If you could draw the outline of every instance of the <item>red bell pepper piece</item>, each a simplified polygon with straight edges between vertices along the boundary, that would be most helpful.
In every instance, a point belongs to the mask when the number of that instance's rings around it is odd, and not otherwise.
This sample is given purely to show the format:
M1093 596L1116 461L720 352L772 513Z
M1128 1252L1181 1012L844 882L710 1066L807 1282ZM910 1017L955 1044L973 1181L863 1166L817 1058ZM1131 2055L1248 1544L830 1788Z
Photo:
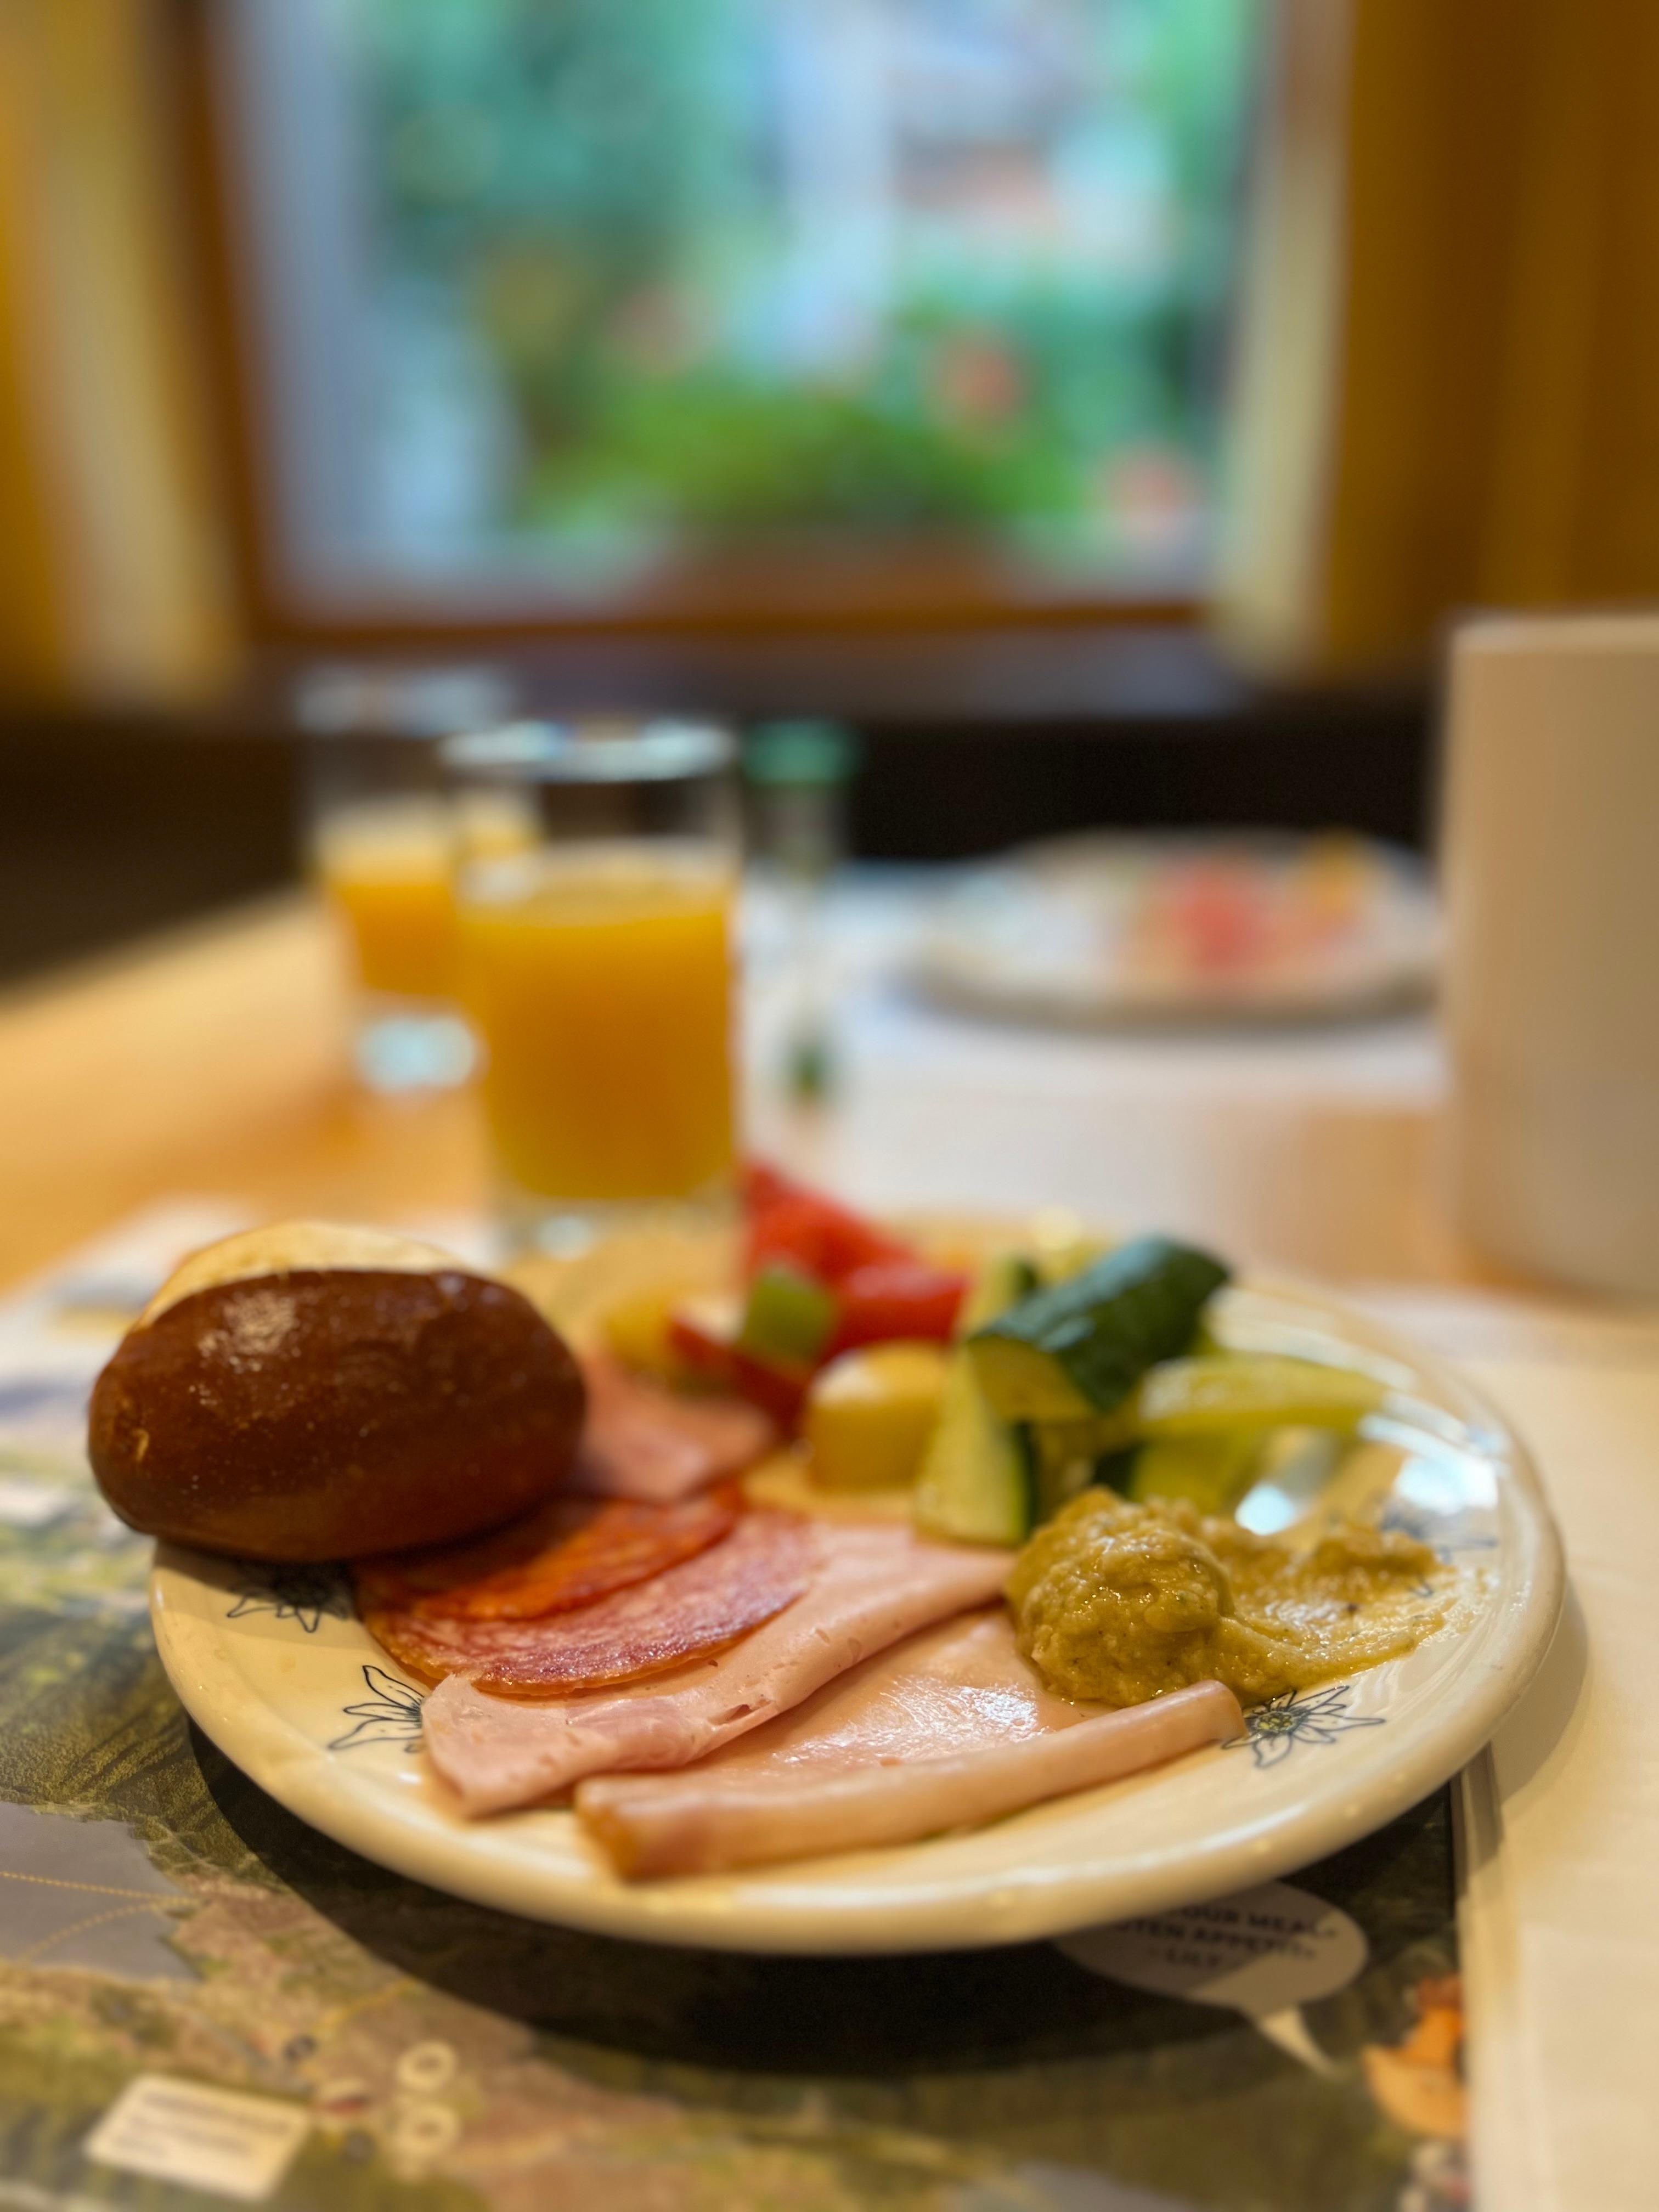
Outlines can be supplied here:
M911 1257L908 1248L842 1207L811 1195L781 1199L760 1211L750 1223L745 1266L750 1276L767 1262L783 1262L834 1287L850 1272L872 1261Z
M750 1217L783 1198L810 1195L805 1188L787 1177L768 1162L753 1158L744 1161L740 1172L741 1196L745 1215Z
M671 1313L666 1328L670 1346L690 1369L763 1409L787 1433L798 1425L811 1374L807 1367L790 1368L759 1358L735 1342L740 1310L714 1310L713 1302L700 1302Z
M878 1259L914 1256L911 1248L848 1208L793 1180L766 1163L750 1160L743 1170L743 1196L746 1218L745 1272L750 1276L768 1262L781 1262L832 1286L854 1267Z
M863 1345L899 1340L951 1341L968 1286L967 1275L939 1268L912 1257L873 1260L844 1275L836 1286L842 1309L827 1357Z

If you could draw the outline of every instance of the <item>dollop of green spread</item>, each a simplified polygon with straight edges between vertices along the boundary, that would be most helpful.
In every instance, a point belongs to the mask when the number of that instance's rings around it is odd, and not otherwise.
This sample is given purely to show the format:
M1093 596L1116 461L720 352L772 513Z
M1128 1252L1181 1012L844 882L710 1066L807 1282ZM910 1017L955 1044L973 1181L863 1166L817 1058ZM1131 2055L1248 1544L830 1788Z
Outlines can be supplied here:
M1006 1587L1020 1648L1053 1689L1070 1698L1121 1708L1206 1678L1224 1681L1246 1706L1317 1685L1404 1655L1448 1620L1456 1579L1421 1542L1350 1522L1329 1524L1312 1542L1252 1534L1230 1519L1202 1516L1187 1502L1130 1502L1109 1491L1089 1489L1037 1532L1019 1554Z

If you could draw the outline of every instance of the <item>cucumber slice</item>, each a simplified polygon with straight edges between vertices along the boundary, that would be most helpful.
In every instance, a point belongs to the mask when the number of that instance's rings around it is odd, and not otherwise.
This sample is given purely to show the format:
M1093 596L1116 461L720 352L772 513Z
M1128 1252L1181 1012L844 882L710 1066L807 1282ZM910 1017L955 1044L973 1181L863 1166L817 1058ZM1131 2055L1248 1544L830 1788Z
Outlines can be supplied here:
M1307 1360L1270 1355L1224 1354L1166 1361L1146 1372L1138 1394L1137 1415L1140 1431L1149 1437L1200 1437L1236 1431L1285 1427L1351 1429L1379 1407L1386 1395L1385 1386L1371 1376Z
M1131 1446L1104 1454L1096 1463L1094 1480L1096 1486L1111 1489L1124 1496L1129 1495L1139 1449L1139 1446Z
M1048 1286L1073 1279L1105 1255L1111 1247L1099 1240L1075 1233L1056 1241L1045 1242L1040 1248L1036 1261L1036 1280L1030 1287Z
M1234 1430L1211 1436L1164 1437L1146 1443L1135 1455L1125 1493L1137 1502L1154 1498L1191 1502L1202 1514L1228 1515L1255 1480L1262 1442L1259 1432Z
M987 1259L978 1269L963 1305L957 1334L965 1334L993 1321L1037 1289L1039 1279L1031 1261L1018 1253L1003 1253Z
M1084 1419L1118 1407L1149 1366L1175 1358L1189 1346L1204 1304L1229 1277L1226 1267L1205 1252L1149 1237L1116 1249L1076 1276L1035 1292L994 1318L975 1326L966 1345L978 1380L992 1406L1005 1419L1043 1422Z
M1016 1546L1025 1540L1032 1522L1032 1476L1028 1442L1023 1431L1002 1421L988 1404L963 1355L958 1351L947 1370L939 1419L915 1485L913 1518L922 1532L952 1540Z
M1101 1467L1121 1440L1104 1436L1104 1423L1030 1425L1025 1431L1032 1473L1033 1524L1040 1526L1082 1491L1102 1480Z
M986 1401L964 1346L958 1343L946 1369L939 1417L916 1479L912 1517L923 1532L957 1540L1017 1545L1024 1541L1032 1524L1033 1490L1031 1452L1028 1437L1001 1419ZM1027 1296L1035 1286L1035 1272L1027 1259L1006 1253L990 1259L981 1267L966 1301L963 1327L975 1328Z
M1132 1397L1113 1413L1085 1419L1031 1424L1035 1436L1040 1439L1040 1455L1048 1462L1083 1460L1092 1463L1105 1456L1128 1449L1139 1442L1139 1431L1133 1416L1135 1401Z

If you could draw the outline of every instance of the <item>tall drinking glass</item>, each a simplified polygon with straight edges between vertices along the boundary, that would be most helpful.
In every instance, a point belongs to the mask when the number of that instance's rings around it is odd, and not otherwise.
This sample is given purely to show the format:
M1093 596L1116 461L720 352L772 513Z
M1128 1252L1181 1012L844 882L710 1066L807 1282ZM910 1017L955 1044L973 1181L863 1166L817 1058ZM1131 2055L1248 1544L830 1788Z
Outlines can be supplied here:
M611 1229L655 1217L719 1213L730 1198L736 1138L732 968L739 830L730 733L712 725L663 722L515 726L453 739L443 750L463 825L514 809L534 825L532 842L513 853L464 847L456 890L459 989L483 1049L483 1091L501 1197L509 1227L524 1241L572 1251Z
M355 1062L363 1083L380 1092L440 1087L465 1081L472 1064L473 1041L455 1003L453 880L457 855L457 827L438 755L438 740L457 730L499 722L511 694L503 679L487 669L410 670L328 666L307 672L296 696L298 717L307 735L308 840L313 871L336 918L356 987Z

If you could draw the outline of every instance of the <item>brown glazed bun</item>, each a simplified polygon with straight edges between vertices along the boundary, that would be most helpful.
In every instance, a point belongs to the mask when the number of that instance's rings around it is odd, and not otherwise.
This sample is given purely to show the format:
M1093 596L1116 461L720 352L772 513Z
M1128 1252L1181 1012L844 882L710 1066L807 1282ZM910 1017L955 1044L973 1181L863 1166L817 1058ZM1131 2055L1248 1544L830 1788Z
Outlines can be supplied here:
M516 1290L466 1268L435 1248L379 1231L289 1222L228 1238L187 1259L125 1336L94 1386L88 1450L101 1490L118 1516L138 1530L204 1549L273 1561L320 1561L467 1536L511 1517L552 1491L568 1472L586 1407L583 1379L568 1346Z

